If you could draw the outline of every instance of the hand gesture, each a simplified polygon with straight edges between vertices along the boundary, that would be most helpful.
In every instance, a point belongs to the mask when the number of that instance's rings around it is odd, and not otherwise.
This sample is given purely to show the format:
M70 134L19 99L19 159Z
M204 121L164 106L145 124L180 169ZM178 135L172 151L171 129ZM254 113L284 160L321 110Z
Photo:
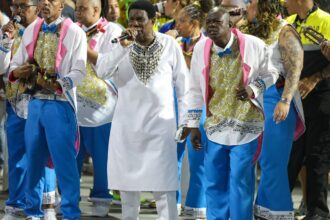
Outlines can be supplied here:
M126 30L122 32L122 35L128 35L128 38L120 41L120 44L124 47L126 47L130 45L135 39L138 34L138 30L135 28L127 28Z
M237 88L236 91L237 92L236 95L237 99L242 100L240 101L245 101L252 98L254 93L253 94L253 89L252 91L251 87L247 86L247 87L244 88L244 87Z
M32 64L26 63L21 66L17 68L13 71L13 75L14 77L20 79L18 78L22 78L26 79L30 77L31 75L35 70L36 66Z
M5 25L3 26L2 31L3 34L6 33L10 39L13 39L15 35L16 31L15 23L11 21L9 22Z

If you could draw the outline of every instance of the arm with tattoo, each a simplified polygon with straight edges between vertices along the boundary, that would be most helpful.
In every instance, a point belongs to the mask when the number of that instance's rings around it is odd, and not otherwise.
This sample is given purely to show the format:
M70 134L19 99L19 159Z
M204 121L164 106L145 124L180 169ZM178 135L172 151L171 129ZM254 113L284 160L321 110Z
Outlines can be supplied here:
M301 72L303 67L303 58L304 54L302 46L298 34L291 26L287 25L281 31L279 38L279 47L284 67L286 73L286 77L285 84L281 99L277 104L274 110L273 116L276 123L277 124L286 119L288 115L290 108L290 104L295 92L297 90Z
M284 66L286 72L286 76L284 90L281 98L288 100L290 103L298 86L299 81L301 72L303 67L303 59L304 53L300 39L298 33L291 26L287 25L281 31L279 38L279 46Z

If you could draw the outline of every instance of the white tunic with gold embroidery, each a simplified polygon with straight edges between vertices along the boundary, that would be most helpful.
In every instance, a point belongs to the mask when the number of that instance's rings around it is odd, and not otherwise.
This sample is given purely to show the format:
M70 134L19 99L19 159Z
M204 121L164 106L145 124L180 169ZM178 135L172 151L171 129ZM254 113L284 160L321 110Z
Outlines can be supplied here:
M149 51L156 56L151 64L144 54L149 53L142 50L140 56L138 55L139 48L133 53L133 47L124 49L120 46L108 55L99 55L97 66L97 73L104 78L111 78L118 89L118 98L112 123L110 138L108 158L108 168L109 188L113 189L131 191L173 191L178 189L177 148L175 137L177 128L173 88L175 88L178 99L179 109L179 125L182 119L185 110L184 96L188 88L188 70L180 47L174 39L163 34L155 33L162 48L161 52L157 47L150 46Z

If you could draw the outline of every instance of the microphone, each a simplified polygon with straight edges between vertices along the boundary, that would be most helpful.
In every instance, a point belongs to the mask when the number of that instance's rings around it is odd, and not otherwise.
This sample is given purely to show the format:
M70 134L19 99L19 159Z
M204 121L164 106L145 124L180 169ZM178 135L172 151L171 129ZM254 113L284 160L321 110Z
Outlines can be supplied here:
M13 17L12 22L16 24L16 23L20 23L22 20L22 18L18 15L17 15ZM4 32L3 35L3 39L9 38L9 34L6 32Z
M123 40L128 39L130 36L129 35L125 33L125 34L122 35L118 37L113 39L112 41L111 39L111 43L118 43Z

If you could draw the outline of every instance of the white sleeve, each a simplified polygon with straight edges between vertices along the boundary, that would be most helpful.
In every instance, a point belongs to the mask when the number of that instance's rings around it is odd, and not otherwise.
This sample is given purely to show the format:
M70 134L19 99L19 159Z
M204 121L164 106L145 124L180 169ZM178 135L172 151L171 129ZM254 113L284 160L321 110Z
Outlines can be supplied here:
M9 68L10 62L11 53L10 51L6 53L7 52L0 51L0 75L3 75L7 73Z
M75 34L73 50L71 60L71 66L69 72L63 77L57 80L60 84L62 88L62 92L65 92L75 87L81 83L86 74L87 50L87 41L86 36L83 31L79 29L79 31Z
M173 40L173 44L175 45L174 49L175 49L173 58L174 58L173 72L174 82L176 93L178 105L178 110L179 116L178 121L179 126L183 125L185 126L186 125L185 121L184 121L187 110L187 102L186 97L188 92L189 86L189 71L186 63L181 49L177 43Z
M204 103L200 80L203 73L204 63L204 53L203 55L204 50L200 47L204 45L202 44L197 44L195 47L192 58L191 63L189 78L189 89L187 97L188 109L187 118L186 116L187 123L187 127L194 128L199 128L200 124L200 119L202 112L203 103Z
M103 53L99 53L98 56L96 66L96 72L98 76L99 77L103 79L108 79L112 78L114 73L122 59L124 59L129 50L127 49L129 48L124 48L119 44L113 48L111 52L102 54Z
M259 51L258 57L261 59L259 65L258 72L259 70L259 75L255 80L250 82L249 87L253 90L255 98L256 98L271 86L276 83L276 81L278 78L279 74L277 70L273 65L271 61L270 63L269 48L265 45L263 45L263 46Z
M10 63L9 73L8 74L9 76L9 80L14 78L12 76L12 71L21 66L28 61L28 55L25 46L24 42L24 38L23 38L16 53L14 55Z

